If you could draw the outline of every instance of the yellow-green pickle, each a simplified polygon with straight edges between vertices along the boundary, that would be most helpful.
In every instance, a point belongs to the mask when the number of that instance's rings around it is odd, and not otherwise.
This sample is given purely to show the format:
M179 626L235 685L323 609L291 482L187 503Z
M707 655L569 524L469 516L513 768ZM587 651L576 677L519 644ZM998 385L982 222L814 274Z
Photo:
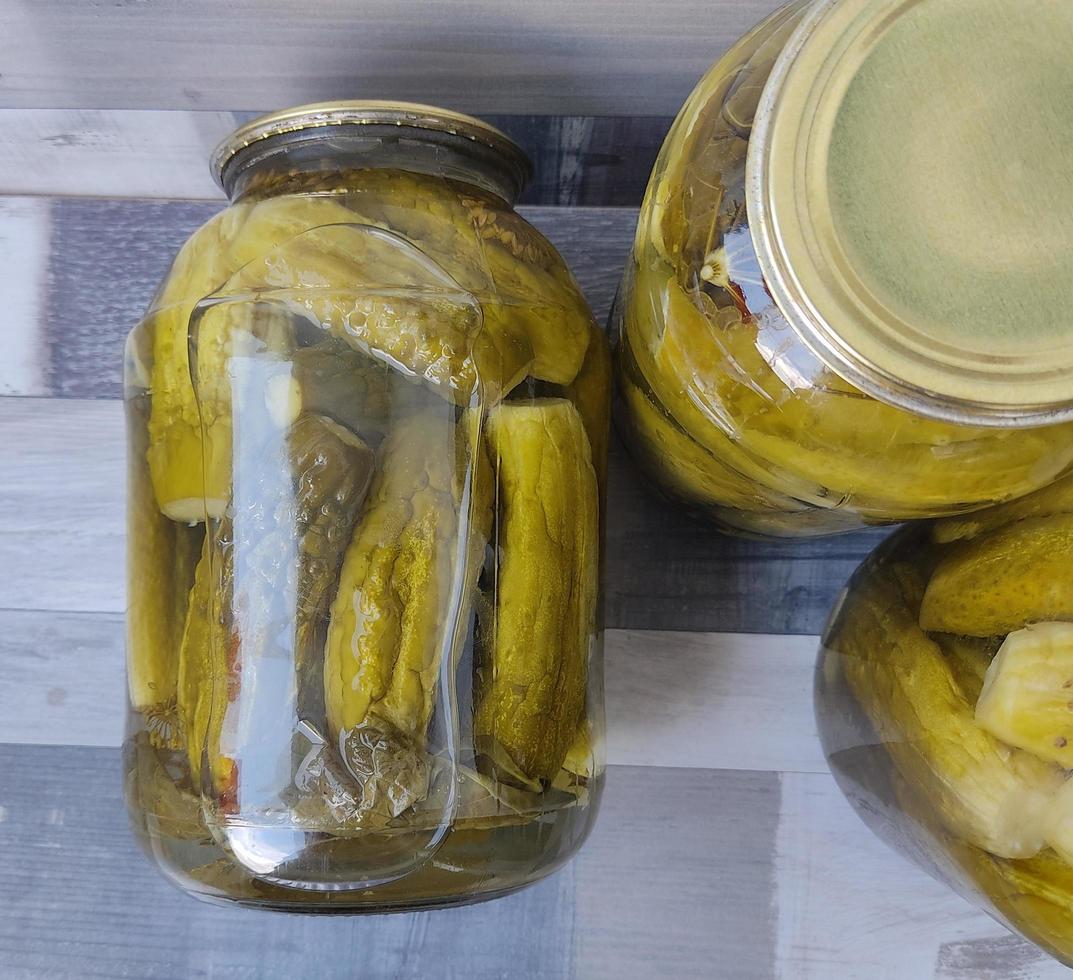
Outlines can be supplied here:
M1073 476L1032 495L967 518L951 518L898 531L856 572L827 629L817 676L817 715L829 762L846 794L873 829L940 878L1069 965L1073 965L1073 605Z
M659 488L691 511L733 532L765 536L817 536L871 525L965 513L1032 493L1068 471L1073 461L1073 351L1067 331L1073 296L1068 275L1070 171L1064 164L1073 141L1062 40L1069 40L1069 5L1047 0L1038 19L1001 0L796 0L775 13L732 47L702 79L674 122L651 176L616 309L616 420L628 449ZM995 78L1014 79L995 94Z
M232 204L191 235L128 343L125 368L128 429L128 665L130 709L125 755L127 800L136 835L166 876L198 898L301 911L383 911L459 904L502 895L553 872L578 849L592 826L603 783L602 641L599 616L602 515L610 411L611 349L560 255L511 206L529 174L528 160L506 136L475 119L423 106L366 102L303 107L254 120L220 146L213 166Z

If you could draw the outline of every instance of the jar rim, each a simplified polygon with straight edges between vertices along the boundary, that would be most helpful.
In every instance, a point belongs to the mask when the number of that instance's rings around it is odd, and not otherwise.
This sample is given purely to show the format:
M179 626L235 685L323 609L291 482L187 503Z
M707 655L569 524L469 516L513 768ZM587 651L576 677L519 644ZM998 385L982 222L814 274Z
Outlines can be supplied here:
M1003 33L1018 15L1027 39L1054 37L1056 47L1073 34L1073 9L1052 5L1028 18L1006 9L1002 0L817 0L777 58L758 105L746 159L746 202L759 264L771 297L804 343L832 369L865 392L920 414L966 424L1017 428L1073 420L1073 279L1067 272L1073 248L1073 175L1028 150L1040 139L1073 149L1073 124L1056 108L1059 125L1019 142L1001 127L1023 117L1017 111L1045 113L1027 97L1059 100L1055 81L1063 77L1043 57L1036 64ZM995 201L977 192L985 187L1001 198L1012 180L1015 201L998 215ZM1042 205L1032 197L1037 193L1051 205L1047 240L1035 224ZM994 67L994 53L1007 58L1019 85ZM945 118L951 119L945 134L921 123ZM990 78L983 72L984 54L990 56ZM1065 277L1054 275L1064 261Z
M441 134L480 145L499 155L511 173L519 193L533 176L533 165L527 154L513 139L496 127L478 118L454 111L424 104L385 100L339 100L297 106L265 114L243 124L217 145L211 156L211 172L217 184L226 191L228 170L237 157L247 149L270 140L304 131L321 131L321 136L332 132L332 127L349 126L385 126Z

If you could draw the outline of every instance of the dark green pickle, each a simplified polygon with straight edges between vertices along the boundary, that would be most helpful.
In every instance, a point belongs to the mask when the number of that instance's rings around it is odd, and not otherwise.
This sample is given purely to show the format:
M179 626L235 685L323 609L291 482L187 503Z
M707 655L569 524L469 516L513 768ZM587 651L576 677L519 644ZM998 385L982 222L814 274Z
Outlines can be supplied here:
M137 837L167 877L198 898L297 911L380 911L464 903L511 892L554 871L578 849L592 825L603 779L598 568L610 393L609 347L557 252L508 205L524 176L523 157L503 136L476 121L408 107L363 109L343 103L331 109L340 125L299 130L269 118L251 124L217 162L233 205L191 236L127 347L131 710L125 754L127 800ZM413 144L401 157L393 137L408 126ZM266 152L285 130L292 135L285 153Z

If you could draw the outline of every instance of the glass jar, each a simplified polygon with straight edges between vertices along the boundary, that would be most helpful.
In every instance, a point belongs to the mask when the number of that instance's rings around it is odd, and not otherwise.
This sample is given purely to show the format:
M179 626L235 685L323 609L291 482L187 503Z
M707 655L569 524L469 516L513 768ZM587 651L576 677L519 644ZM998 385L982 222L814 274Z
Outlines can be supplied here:
M387 910L452 905L504 894L551 873L579 848L594 820L604 772L600 600L601 514L610 408L611 353L562 257L511 206L530 170L524 154L500 132L472 118L409 104L341 103L304 107L258 119L234 133L215 154L215 171L232 204L189 238L126 347L125 379L129 442L128 673L131 706L125 752L127 800L137 836L167 877L198 897L294 910Z
M860 815L880 836L1013 929L1073 967L1073 633L1073 476L1023 499L973 514L905 528L886 541L853 577L827 629L817 674L816 717L831 769Z
M1068 268L1073 177L1065 162L1073 143L1064 42L1069 38L1069 6L1048 1L1030 16L1004 0L797 0L778 11L730 49L699 83L668 133L648 187L614 319L618 331L616 421L631 452L663 491L727 529L762 535L800 536L966 512L1030 493L1064 473L1073 461L1073 288Z

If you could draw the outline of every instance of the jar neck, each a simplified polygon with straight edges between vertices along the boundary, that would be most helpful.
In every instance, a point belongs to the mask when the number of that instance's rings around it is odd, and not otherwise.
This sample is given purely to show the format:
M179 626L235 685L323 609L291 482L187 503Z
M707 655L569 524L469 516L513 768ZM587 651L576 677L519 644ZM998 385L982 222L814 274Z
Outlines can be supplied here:
M313 184L323 190L331 190L332 177L357 170L378 169L401 170L454 180L490 193L513 206L528 176L513 161L495 149L450 133L438 133L390 125L331 126L275 136L250 145L231 159L222 176L222 184L232 203L249 196L270 196ZM339 179L339 190L345 189L345 180Z

